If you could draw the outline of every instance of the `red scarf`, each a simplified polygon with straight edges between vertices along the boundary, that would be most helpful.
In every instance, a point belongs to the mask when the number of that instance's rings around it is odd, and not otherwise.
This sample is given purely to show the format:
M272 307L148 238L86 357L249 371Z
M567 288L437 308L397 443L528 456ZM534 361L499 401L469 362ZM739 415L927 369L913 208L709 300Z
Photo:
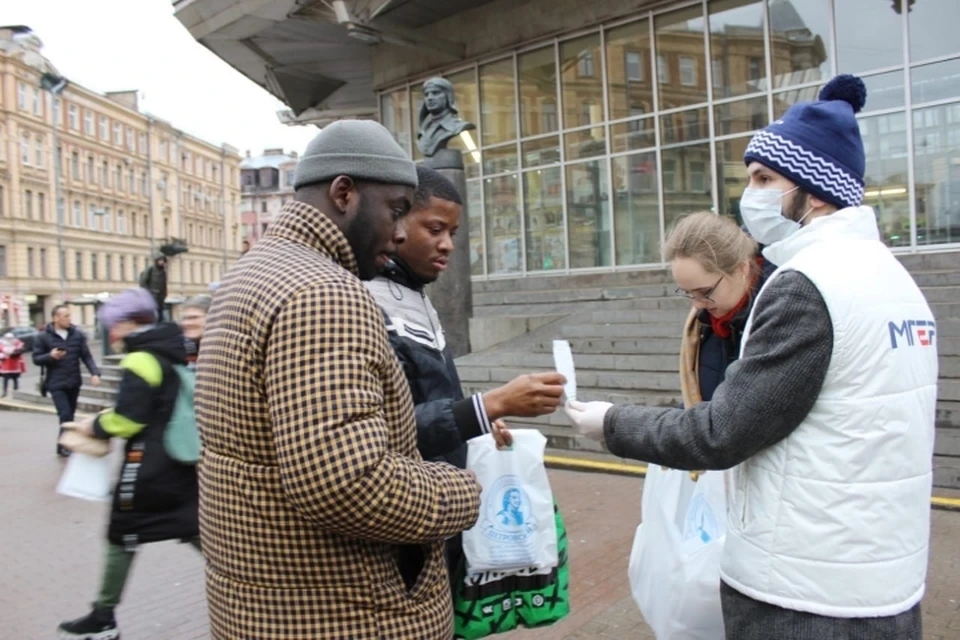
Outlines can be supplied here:
M716 317L711 314L710 317L711 326L714 334L723 339L729 338L731 334L731 324L737 314L747 306L751 297L759 275L760 269L758 268L745 294L733 309L721 317ZM758 267L762 268L762 259L758 257L757 260Z

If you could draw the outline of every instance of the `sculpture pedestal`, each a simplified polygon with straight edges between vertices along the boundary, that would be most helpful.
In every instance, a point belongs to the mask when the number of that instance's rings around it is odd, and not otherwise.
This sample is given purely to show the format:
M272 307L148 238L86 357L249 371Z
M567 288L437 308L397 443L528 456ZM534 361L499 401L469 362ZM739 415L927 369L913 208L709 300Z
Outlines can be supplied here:
M433 157L423 160L426 165L438 171L453 183L461 197L463 203L459 229L455 238L455 246L446 270L441 274L437 281L427 287L427 291L438 313L452 356L457 358L470 352L469 321L472 316L472 286L471 282L469 212L462 152L450 149L437 150Z

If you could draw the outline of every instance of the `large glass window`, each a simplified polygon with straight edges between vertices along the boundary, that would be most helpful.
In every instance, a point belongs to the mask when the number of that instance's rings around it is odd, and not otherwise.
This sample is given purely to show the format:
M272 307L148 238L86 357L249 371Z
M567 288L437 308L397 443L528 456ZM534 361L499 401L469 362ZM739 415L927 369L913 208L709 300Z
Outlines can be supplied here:
M766 89L766 71L763 23L763 0L719 0L709 4L710 40L713 75L712 79L714 98L719 99L733 97L757 92Z
M514 66L512 57L480 67L480 85L482 140L484 146L512 140L516 138L516 104Z
M521 138L554 132L559 126L557 115L557 94L555 49L552 45L518 56L520 105Z
M830 0L768 0L769 21L771 37L771 58L773 73L772 85L774 89L828 79L831 73L830 66L831 49L830 32ZM869 32L861 21L858 30Z
M909 2L910 59L915 62L948 55L956 55L959 49L956 30L957 26L960 22L960 4L954 0L923 0L919 2Z
M795 89L790 89L782 92L774 93L773 98L774 111L773 118L778 120L787 111L789 107L796 103L813 101L817 100L823 85L816 85Z
M484 192L487 239L487 266L489 274L502 274L521 271L521 226L519 201L518 178L517 174L513 174L484 180Z
M515 143L508 144L486 149L483 153L483 170L486 175L515 171L518 167L518 163L517 152Z
M687 213L713 209L712 188L712 176L710 168L710 146L708 142L694 145L669 148L662 151L665 226L669 230L678 218Z
M610 118L614 120L626 118L642 113L653 113L653 81L650 70L650 36L648 19L626 25L609 30L605 34L607 54L608 88Z
M599 33L560 43L560 61L563 104L563 126L567 129L601 123L604 119L600 40Z
M717 176L719 213L733 216L741 223L739 201L743 191L747 184L746 166L743 160L744 153L751 136L736 138L717 143L716 155L717 159Z
M629 265L660 262L660 228L656 155L653 151L612 158L613 210L616 252L616 264Z
M910 209L908 191L908 150L906 136L906 120L904 112L860 119L859 124L866 154L866 160L864 204L873 207L877 215L881 235L889 246L906 246L910 244Z
M864 110L869 111L898 108L903 108L905 104L904 75L902 69L896 71L875 75L862 77L867 89L867 100Z
M526 232L526 262L528 271L562 269L566 266L563 211L563 192L560 166L530 171L523 174L525 228Z
M883 239L894 248L960 242L960 138L960 46L950 30L951 17L960 18L960 3L952 0L711 0L700 3L676 1L678 7L638 12L634 21L523 46L523 50L444 75L453 83L461 117L479 124L467 142L459 138L449 144L464 151L471 224L471 272L478 276L660 263L660 240L679 215L706 209L739 218L739 200L747 181L742 155L752 136L800 101L814 101L835 70L860 74L867 87L867 103L859 119L866 156L865 203L875 209ZM382 118L399 140L411 140L411 110L419 106L421 79L381 95Z
M661 116L661 140L663 144L671 144L709 138L709 128L707 120L709 116L706 107L687 111L670 113Z
M915 110L913 119L914 135L917 242L920 245L960 242L960 132L960 103Z
M955 58L946 61L915 67L911 70L912 100L916 104L955 98L960 95L960 58ZM960 50L960 43L957 48Z
M480 180L467 181L467 204L469 219L470 255L471 275L480 276L484 274L484 266L483 262L484 248L483 217L482 186Z
M411 126L409 109L406 90L401 90L381 95L381 123L393 133L398 143L409 152L411 143Z
M891 66L903 66L903 27L902 18L886 3L885 10L878 10L876 0L842 0L834 3L835 11L838 57L838 68L841 73L854 73ZM864 28L864 17L869 15L869 28Z
M475 69L471 68L445 77L452 84L459 116L465 121L478 125L479 114L478 107L478 88ZM480 153L478 149L478 142L477 129L465 131L448 142L448 148L463 151L464 168L466 177L471 178L480 177Z
M564 135L565 152L567 160L583 159L606 154L606 145L605 128L599 126L586 129L581 129Z
M611 151L615 153L627 151L644 149L655 145L655 124L652 118L641 118L614 124L610 126Z
M526 168L540 166L560 162L559 140L557 136L548 136L525 141L521 143L521 148L522 166Z
M571 268L584 268L608 266L612 265L612 253L610 243L611 228L606 160L596 160L590 162L568 165L566 169L566 186L570 264Z
M723 136L754 131L766 127L770 122L767 111L767 99L765 95L761 97L733 102L726 102L715 106L715 132L717 136Z
M704 30L705 26L701 4L655 17L656 47L658 58L658 65L662 67L658 83L660 109L668 109L707 102L705 59Z

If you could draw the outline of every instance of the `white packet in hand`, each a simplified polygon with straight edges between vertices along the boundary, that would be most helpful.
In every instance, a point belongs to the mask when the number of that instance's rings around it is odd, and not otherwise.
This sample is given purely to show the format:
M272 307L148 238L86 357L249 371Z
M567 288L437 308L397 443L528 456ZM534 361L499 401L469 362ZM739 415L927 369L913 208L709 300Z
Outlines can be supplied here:
M567 340L553 340L553 353L556 370L566 378L566 382L564 386L564 390L567 400L577 400L577 390L575 369L570 345Z

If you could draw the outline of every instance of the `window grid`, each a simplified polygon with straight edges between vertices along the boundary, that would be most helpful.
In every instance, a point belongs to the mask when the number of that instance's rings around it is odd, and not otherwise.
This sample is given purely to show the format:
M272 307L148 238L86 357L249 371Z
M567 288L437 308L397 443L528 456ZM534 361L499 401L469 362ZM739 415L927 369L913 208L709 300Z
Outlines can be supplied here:
M711 0L693 2L680 3L657 10L640 12L594 29L525 44L510 54L479 59L470 64L453 67L440 74L449 75L472 69L479 88L481 66L512 58L516 127L515 140L484 145L481 127L481 91L476 91L476 141L481 156L477 175L467 182L476 185L483 214L471 216L481 222L483 245L481 260L484 275L473 278L490 279L515 277L530 272L538 274L663 267L665 263L616 264L616 251L614 247L614 267L570 268L569 245L567 241L565 268L546 271L528 269L526 261L525 198L522 176L526 171L560 166L561 182L565 183L567 166L599 160L606 168L609 191L612 198L612 159L646 153L656 154L661 245L665 231L664 174L662 152L707 144L710 152L709 168L700 160L691 161L697 166L698 182L705 181L711 188L714 212L718 210L722 187L717 165L722 161L718 144L751 136L756 130L720 134L716 106L747 104L752 100L766 99L767 123L774 118L777 97L814 95L824 82L838 73L837 0L829 0L829 29L822 34L829 42L824 63L828 66L820 80L772 87L774 75L769 2L762 2L763 52L757 50L749 60L750 73L765 73L766 90L727 97L714 97L715 74L712 63L710 20ZM645 48L632 47L624 54L636 57L624 62L624 72L631 82L646 79L651 85L653 105L641 119L653 130L654 146L616 152L612 151L612 125L641 121L636 115L610 120L610 70L604 38L611 29L637 23L648 21L649 37ZM862 79L893 72L903 73L904 106L869 110L870 106L859 115L861 120L885 115L903 114L906 121L907 183L909 191L910 246L891 247L895 252L916 251L924 245L918 245L915 176L914 113L926 108L960 103L960 95L921 103L912 103L910 70L960 59L960 46L955 53L917 60L910 60L909 33L909 12L903 11L901 15L903 34L903 63L856 72ZM604 123L582 126L564 122L559 49L561 43L600 33L602 59L578 60L573 73L586 71L602 75ZM558 129L550 133L523 136L520 127L520 83L516 56L551 44L554 48L556 58ZM517 204L519 215L520 271L491 275L488 261L486 199L485 180L512 175L518 177ZM666 56L657 49L655 17L698 5L702 12L705 47L702 59L698 56L683 69L676 53ZM697 112L706 109L708 121L699 123L700 131L709 130L709 137L664 144L661 117ZM607 154L568 160L564 135L592 129L600 125L605 129ZM691 73L698 85L700 70L706 82L706 101L677 107L661 103L659 84L672 82L689 85ZM559 135L559 161L527 168L522 161L521 144ZM485 171L483 154L515 146L518 159L516 170L491 172ZM422 80L384 90L382 96L407 91L410 119L407 131L415 131L416 116L413 112ZM569 240L567 186L562 183L562 212L565 239ZM687 162L685 167L675 166L675 180L682 171L689 175L691 163ZM611 234L616 236L615 217L611 209ZM671 55L677 65L671 68ZM642 71L635 70L638 60ZM947 245L929 245L942 249Z

